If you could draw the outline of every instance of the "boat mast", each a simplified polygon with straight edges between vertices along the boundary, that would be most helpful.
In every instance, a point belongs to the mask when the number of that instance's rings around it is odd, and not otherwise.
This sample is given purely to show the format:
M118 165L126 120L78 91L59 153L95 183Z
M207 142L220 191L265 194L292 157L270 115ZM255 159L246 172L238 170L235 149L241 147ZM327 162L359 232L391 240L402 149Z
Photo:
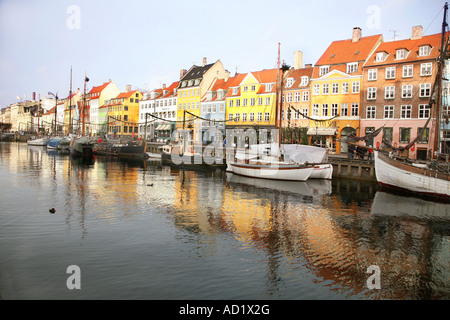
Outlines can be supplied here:
M71 116L72 100L72 67L71 65L70 79L70 83L69 100L69 123L68 134L72 133L71 132L72 120Z
M82 136L85 136L85 107L86 85L86 80L87 80L86 76L86 72L85 71L84 86L83 100L82 109Z
M437 72L438 86L436 101L436 109L435 107L436 112L435 117L436 115L436 123L433 153L432 157L438 157L438 153L440 153L440 123L441 101L442 79L442 70L445 56L446 56L445 34L445 30L448 25L446 20L447 16L448 4L447 1L444 6L444 11L442 27L442 33L441 42L440 55L438 59L438 68Z

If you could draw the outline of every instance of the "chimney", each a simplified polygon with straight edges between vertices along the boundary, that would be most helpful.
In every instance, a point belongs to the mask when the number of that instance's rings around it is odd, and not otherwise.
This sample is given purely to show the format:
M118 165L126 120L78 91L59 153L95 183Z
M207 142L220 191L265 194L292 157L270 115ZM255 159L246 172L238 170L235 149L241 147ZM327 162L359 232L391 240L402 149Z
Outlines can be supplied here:
M312 66L311 62L310 64L305 64L305 68L311 68Z
M205 57L203 58L202 67L206 65L207 63L207 58Z
M303 67L303 52L301 51L294 51L293 61L293 65L294 69L299 69Z
M126 92L130 92L131 91L131 87L133 86L130 85L126 85Z
M166 88L166 84L164 84L166 83L162 84L162 88L165 89Z
M360 27L354 27L353 29L352 42L358 42L360 39L362 35L362 31Z
M186 75L187 71L186 69L181 69L180 72L180 80Z
M412 31L411 40L417 40L422 38L423 32L423 27L420 25L416 26L414 26L412 27Z
M230 73L227 69L225 72L225 82L226 80L227 82L230 77Z

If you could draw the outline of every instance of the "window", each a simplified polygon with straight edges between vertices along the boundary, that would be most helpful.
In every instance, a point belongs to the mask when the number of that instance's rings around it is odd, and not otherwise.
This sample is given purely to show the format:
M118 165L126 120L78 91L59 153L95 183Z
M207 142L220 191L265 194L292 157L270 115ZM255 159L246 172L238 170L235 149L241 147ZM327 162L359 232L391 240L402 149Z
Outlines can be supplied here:
M333 83L332 86L332 94L338 94L339 92L339 83Z
M385 79L395 79L396 75L396 67L386 67L385 72Z
M349 84L347 81L346 83L342 83L342 89L341 93L344 94L348 94L349 92Z
M385 99L394 99L395 95L395 86L389 86L385 87Z
M332 103L331 106L331 116L337 116L338 112L338 104L336 103Z
M323 117L327 117L328 115L328 104L322 104L322 115Z
M250 101L250 106L254 106L255 104L255 98L251 98Z
M375 119L376 117L376 106L367 106L366 109L366 118L369 119Z
M257 115L257 121L260 122L262 121L262 112L258 112Z
M259 106L263 104L263 98L262 97L258 97L257 102L257 103Z
M402 143L408 143L410 142L410 138L411 128L405 128L401 127L400 129L400 133L399 142Z
M271 91L273 87L273 84L267 84L265 85L266 91Z
M352 103L351 106L351 116L358 116L359 112L359 103Z
M401 118L404 119L409 119L411 118L411 114L412 106L410 105L401 105Z
M300 92L295 92L294 97L294 102L300 102L300 98L301 96Z
M242 116L242 121L245 122L247 121L247 113L243 113Z
M347 66L347 73L353 73L357 72L358 68L358 63L356 62L352 62L354 63L348 63Z
M383 135L382 139L385 140L392 141L393 137L393 128L391 127L384 127L383 130Z
M419 56L428 56L429 54L429 46L420 46L419 49Z
M303 91L302 94L302 101L309 101L309 91Z
M376 53L375 62L383 62L385 60L386 54L385 52L378 52Z
M232 89L232 94L234 95L238 94L239 89L240 88L236 87Z
M348 116L348 103L342 103L341 106L341 116Z
M302 75L301 80L300 86L306 86L308 83L308 76L303 76Z
M418 143L428 143L429 137L429 128L420 128L420 126L417 130L417 134L419 137ZM420 134L422 129L424 129L423 130L422 134Z
M397 49L396 52L396 59L405 59L406 55L405 54L405 49Z
M294 83L294 79L292 78L288 78L286 81L286 87L290 88L293 84Z
M249 121L252 122L254 121L254 113L250 113L249 117Z
M269 112L265 112L264 117L264 121L268 122L270 119L270 113Z
M402 98L411 98L412 96L412 85L403 85L402 88Z
M319 95L320 93L320 84L314 84L313 87L313 95Z
M424 84L420 84L420 88L419 95L421 97L429 97L431 94L431 85L430 83L426 83Z
M302 108L302 118L304 118L308 116L308 110L309 112L308 108L304 108L303 110Z
M229 102L229 107L233 107L233 102L235 101L230 99Z
M270 105L270 99L271 101L270 97L266 97L265 99L265 103L266 105Z
M230 113L229 114L228 120L231 121L233 120L233 115L234 114Z
M420 75L423 76L430 76L432 73L432 63L423 63L421 64Z
M330 71L330 66L321 66L319 69L319 76L322 76L326 74Z
M240 105L240 99L236 99L236 107L239 107Z
M413 65L406 65L404 66L403 67L403 71L402 75L404 78L407 77L412 77L413 75Z
M369 69L368 72L368 79L369 81L373 81L377 80L377 69Z
M430 108L425 104L420 104L419 107L418 118L428 118L430 115Z
M378 88L374 87L371 87L367 88L367 100L375 100L376 98L376 89Z
M319 104L313 104L312 109L312 116L319 116Z
M248 100L249 99L245 98L243 100L243 106L247 106L248 104Z
M243 88L243 92L247 92L248 90L248 86L244 86Z
M251 85L251 91L255 91L256 90L256 86L255 85Z
M286 102L292 102L292 92L290 92L286 94Z
M360 89L360 83L358 82L353 82L352 85L352 93L359 93Z
M392 105L387 105L385 106L384 107L384 119L393 119L394 117L394 106Z
M239 122L240 120L240 113L236 113L235 116L234 120L235 122Z
M324 95L329 93L329 84L325 83L327 84L323 84L322 89L322 94L324 94Z

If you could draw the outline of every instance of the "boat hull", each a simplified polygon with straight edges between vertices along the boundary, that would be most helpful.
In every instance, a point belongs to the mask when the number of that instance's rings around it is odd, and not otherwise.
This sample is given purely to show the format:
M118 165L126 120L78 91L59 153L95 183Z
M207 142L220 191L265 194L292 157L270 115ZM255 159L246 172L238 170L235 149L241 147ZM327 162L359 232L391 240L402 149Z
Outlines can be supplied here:
M391 188L403 191L425 195L437 198L446 199L450 200L450 177L449 175L433 171L425 168L421 168L405 163L400 162L388 156L377 151L375 151L375 171L378 184L383 187Z
M326 163L322 163L324 164L315 164L312 172L309 178L310 179L323 179L332 180L333 168L332 164Z
M238 163L230 162L228 165L227 171L240 175L248 177L257 178L277 180L300 181L307 181L313 171L314 167L312 166L306 166L294 164L256 164Z
M49 140L46 138L42 138L38 139L28 140L27 143L28 145L41 146L47 146Z

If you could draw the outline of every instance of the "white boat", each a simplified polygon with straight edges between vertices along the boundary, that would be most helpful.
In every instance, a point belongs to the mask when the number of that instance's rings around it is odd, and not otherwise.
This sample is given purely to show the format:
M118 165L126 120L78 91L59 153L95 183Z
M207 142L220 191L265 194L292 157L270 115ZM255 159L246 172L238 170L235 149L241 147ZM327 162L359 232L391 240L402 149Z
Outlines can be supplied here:
M419 167L409 163L400 161L394 157L377 151L374 152L375 158L375 170L377 182L382 186L412 192L423 194L434 197L446 199L450 199L450 175L428 168Z
M29 140L27 142L28 145L41 146L47 146L49 139L47 138L37 138Z
M231 161L227 161L227 171L240 175L248 177L278 180L301 181L307 181L314 169L314 166L310 165L305 165L292 162L280 161L264 157L258 159L244 160L243 162Z

